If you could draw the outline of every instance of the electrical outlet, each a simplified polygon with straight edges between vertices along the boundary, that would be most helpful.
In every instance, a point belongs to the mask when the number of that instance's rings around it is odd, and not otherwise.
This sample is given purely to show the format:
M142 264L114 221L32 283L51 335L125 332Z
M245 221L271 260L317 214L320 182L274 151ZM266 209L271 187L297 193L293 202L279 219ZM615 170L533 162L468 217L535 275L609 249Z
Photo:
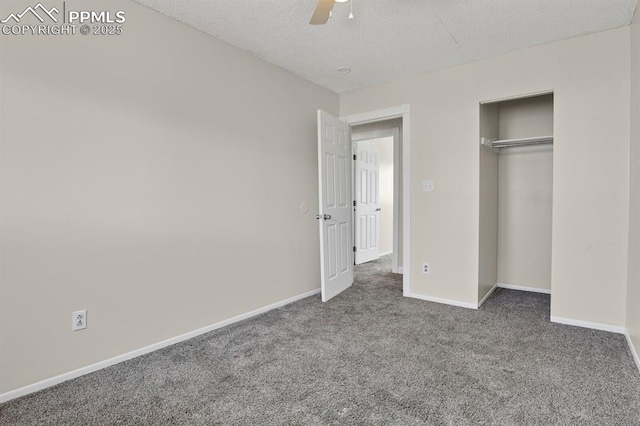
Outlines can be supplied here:
M422 272L425 274L429 274L430 272L430 264L428 263L423 263L422 266Z
M81 310L77 311L72 312L72 331L82 330L87 328L87 314L86 310Z

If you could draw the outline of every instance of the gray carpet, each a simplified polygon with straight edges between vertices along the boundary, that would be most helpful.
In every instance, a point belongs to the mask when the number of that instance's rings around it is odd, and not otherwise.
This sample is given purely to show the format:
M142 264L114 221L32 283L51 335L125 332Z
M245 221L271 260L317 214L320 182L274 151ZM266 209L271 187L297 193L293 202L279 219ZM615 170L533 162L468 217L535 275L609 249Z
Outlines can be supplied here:
M288 424L415 424L452 425L485 424L516 425L640 425L640 379L623 336L549 323L549 296L500 289L477 311L405 298L401 296L401 277L390 273L389 257L357 268L356 285L325 305L317 295L268 313L5 404L0 407L0 425L206 424L251 425Z

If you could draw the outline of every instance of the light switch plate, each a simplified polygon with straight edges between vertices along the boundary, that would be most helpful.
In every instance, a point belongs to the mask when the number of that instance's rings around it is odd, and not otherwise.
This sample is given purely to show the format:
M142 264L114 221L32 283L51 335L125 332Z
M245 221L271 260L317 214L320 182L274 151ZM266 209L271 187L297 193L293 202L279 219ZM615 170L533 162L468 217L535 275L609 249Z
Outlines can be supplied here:
M433 180L423 180L423 192L433 192L435 189L435 185Z

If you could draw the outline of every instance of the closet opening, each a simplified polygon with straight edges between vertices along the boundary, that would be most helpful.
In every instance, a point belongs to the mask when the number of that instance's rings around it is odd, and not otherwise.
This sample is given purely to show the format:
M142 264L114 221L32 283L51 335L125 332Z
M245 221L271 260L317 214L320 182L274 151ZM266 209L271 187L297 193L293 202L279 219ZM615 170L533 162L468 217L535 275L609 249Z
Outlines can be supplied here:
M552 207L553 201L554 94L551 92L532 96L480 103L480 132L479 239L478 300L479 307L499 287L510 289L551 294Z

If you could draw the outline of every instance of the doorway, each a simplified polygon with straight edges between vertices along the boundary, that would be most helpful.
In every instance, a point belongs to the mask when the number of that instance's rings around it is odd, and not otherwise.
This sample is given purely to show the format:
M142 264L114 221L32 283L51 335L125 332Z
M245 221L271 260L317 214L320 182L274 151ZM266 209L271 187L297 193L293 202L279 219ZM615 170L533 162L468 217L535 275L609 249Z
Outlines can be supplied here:
M321 110L318 111L318 151L319 211L315 218L319 221L320 241L321 289L323 303L350 287L353 283L354 259L353 210L352 188L353 184L352 143L351 134L352 128L368 124L374 125L395 119L400 119L399 132L401 143L399 147L400 152L394 151L394 167L398 191L394 191L397 197L395 218L398 223L395 234L397 263L396 270L402 274L402 294L406 297L412 297L410 281L410 144L410 105L405 105L338 118ZM350 213L344 215L347 206Z
M385 129L371 131L372 125L355 126L351 127L353 148L353 169L354 227L354 263L358 265L373 261L383 257L391 257L390 272L399 273L400 237L399 197L400 191L400 134L401 118L372 124L377 127L389 127Z
M350 125L352 139L393 136L395 137L394 150L394 219L394 238L393 251L396 257L396 264L391 266L393 271L402 275L403 296L411 298L411 262L410 225L411 209L410 196L411 192L410 151L411 143L410 104L358 114L343 116L343 120Z
M352 141L385 137L392 137L394 142L393 155L393 174L394 178L393 197L393 213L392 272L402 274L402 294L406 297L411 297L411 197L410 167L411 139L411 121L410 105L406 105L342 117L350 126Z

